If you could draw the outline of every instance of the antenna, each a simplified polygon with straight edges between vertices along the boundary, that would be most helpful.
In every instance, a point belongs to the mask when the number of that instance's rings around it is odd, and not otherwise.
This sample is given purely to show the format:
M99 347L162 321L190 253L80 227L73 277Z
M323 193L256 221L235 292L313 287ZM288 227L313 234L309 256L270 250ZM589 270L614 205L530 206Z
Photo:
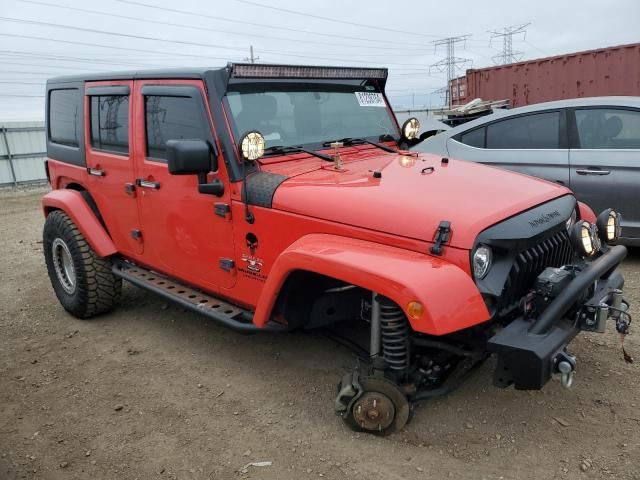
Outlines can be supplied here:
M519 61L523 57L523 52L513 50L512 44L514 35L523 34L523 38L526 38L526 28L532 23L525 23L527 24L514 25L505 27L501 30L489 31L492 35L491 39L498 38L502 38L502 52L492 57L493 61L498 65L503 65Z

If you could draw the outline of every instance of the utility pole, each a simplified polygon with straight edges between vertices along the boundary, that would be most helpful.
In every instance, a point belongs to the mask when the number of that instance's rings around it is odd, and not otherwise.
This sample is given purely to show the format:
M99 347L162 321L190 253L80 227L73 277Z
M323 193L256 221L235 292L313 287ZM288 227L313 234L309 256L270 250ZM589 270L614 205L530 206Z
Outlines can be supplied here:
M525 23L527 24L514 25L505 27L501 30L488 31L492 34L491 39L498 38L502 38L502 52L492 57L492 58L497 65L503 65L516 62L521 59L523 52L513 50L513 36L521 34L526 38L526 29L531 23Z
M436 50L440 46L446 46L446 57L430 66L430 70L435 69L441 72L445 72L447 77L447 84L445 88L445 102L451 109L452 98L451 100L450 89L452 80L456 78L458 69L463 65L470 63L470 59L457 57L455 55L455 44L466 42L466 39L471 35L460 35L462 36L450 37L439 40L433 42Z
M254 56L254 50L252 44L250 47L250 56L243 59L246 61L248 61L253 64L256 63L257 59L258 61L260 57L258 57Z

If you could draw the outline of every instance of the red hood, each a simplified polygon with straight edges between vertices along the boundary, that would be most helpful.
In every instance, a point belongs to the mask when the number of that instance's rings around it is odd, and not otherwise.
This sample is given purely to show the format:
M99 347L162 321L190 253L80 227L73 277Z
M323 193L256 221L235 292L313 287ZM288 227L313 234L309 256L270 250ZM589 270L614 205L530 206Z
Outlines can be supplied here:
M418 158L368 149L353 156L343 155L344 171L334 171L333 165L321 160L309 159L291 164L287 162L263 166L265 170L294 176L283 182L274 195L272 207L289 212L425 241L433 241L435 231L442 220L450 221L452 231L450 245L470 250L478 233L490 226L517 213L571 192L564 188L543 180L467 161L451 160L445 165L438 156L422 155ZM381 171L381 178L374 178L373 171Z

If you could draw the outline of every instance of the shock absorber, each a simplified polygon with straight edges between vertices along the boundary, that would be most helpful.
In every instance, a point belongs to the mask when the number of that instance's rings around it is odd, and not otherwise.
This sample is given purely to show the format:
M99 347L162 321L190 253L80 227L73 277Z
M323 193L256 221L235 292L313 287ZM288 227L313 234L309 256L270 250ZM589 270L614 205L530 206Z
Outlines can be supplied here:
M410 361L409 340L409 335L410 331L407 319L401 308L387 297L377 296L380 310L380 327L382 351L383 357L390 370L400 373L407 373Z

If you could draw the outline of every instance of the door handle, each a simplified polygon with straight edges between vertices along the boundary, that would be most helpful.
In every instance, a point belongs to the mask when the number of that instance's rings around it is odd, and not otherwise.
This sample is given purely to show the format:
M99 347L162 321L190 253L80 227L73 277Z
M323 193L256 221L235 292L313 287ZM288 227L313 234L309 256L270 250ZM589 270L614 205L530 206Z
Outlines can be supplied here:
M144 188L149 188L157 190L160 188L160 183L155 181L141 179L137 179L136 182L137 185Z
M99 168L97 168L87 167L87 171L89 175L104 177L106 174L107 173L103 170Z
M577 169L576 172L579 175L593 175L600 176L609 175L611 171L607 170L585 169Z

